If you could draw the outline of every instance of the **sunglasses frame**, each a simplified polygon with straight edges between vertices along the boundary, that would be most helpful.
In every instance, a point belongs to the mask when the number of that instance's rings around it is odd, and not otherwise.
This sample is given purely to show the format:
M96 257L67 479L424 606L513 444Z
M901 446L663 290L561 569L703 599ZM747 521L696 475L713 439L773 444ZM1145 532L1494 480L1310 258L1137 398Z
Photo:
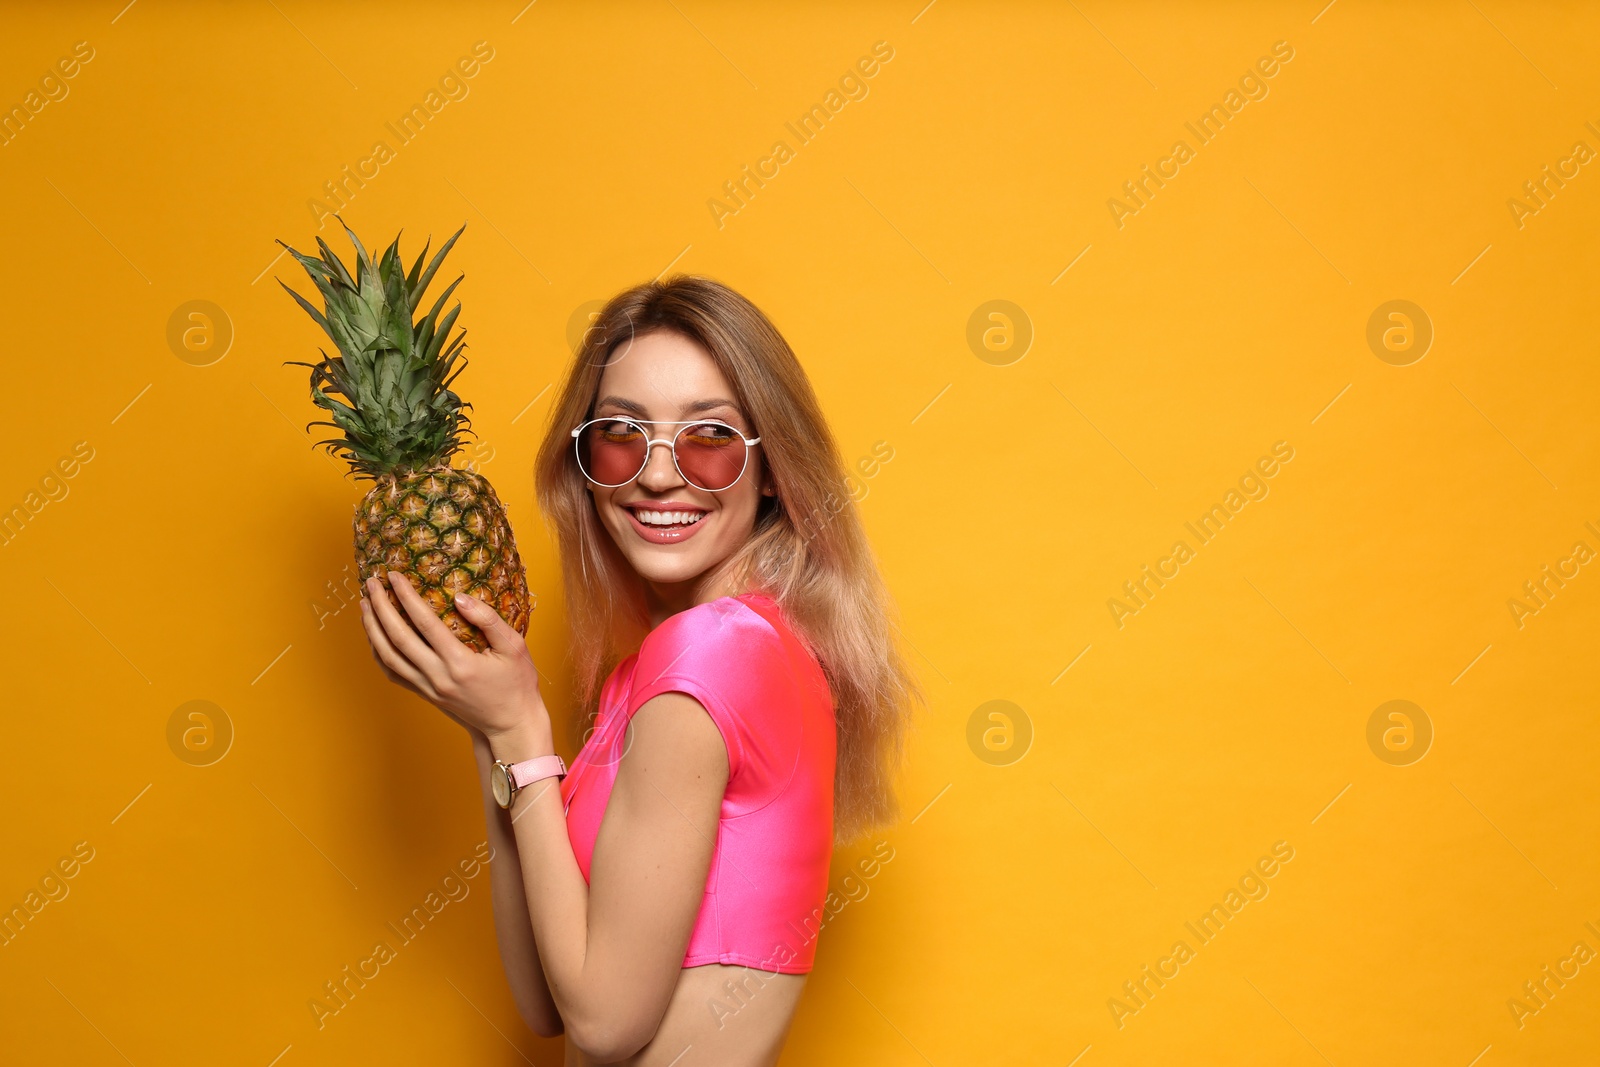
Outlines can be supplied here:
M734 426L716 419L678 420L642 420L627 416L606 416L587 420L571 431L574 442L574 456L584 477L594 485L607 488L619 488L637 479L648 467L652 448L659 444L668 446L677 474L689 485L703 492L723 492L738 484L748 467L749 448L760 443L760 437L748 437ZM746 447L740 472L729 484L721 489L706 489L689 478L679 465L676 444L679 437L691 426L709 425L723 427L742 440ZM581 456L581 433L590 426L604 422L623 422L638 427L645 437L646 455L638 471L621 483L603 483L591 477L585 468ZM646 424L653 425L677 425L681 428L670 438L652 438Z

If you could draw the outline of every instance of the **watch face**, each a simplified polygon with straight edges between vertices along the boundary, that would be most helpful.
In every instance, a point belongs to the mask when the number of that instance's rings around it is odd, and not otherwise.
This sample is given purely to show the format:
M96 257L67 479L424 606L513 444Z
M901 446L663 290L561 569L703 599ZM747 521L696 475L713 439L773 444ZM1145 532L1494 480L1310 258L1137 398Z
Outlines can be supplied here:
M490 775L492 792L497 803L503 808L509 807L512 797L511 785L505 766L497 762L492 766Z

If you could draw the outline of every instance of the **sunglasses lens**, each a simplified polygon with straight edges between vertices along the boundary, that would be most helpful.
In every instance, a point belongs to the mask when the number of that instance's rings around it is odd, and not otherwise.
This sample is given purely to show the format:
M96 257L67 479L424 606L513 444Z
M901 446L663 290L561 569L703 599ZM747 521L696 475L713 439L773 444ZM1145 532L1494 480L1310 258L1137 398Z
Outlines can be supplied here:
M646 462L646 437L639 426L625 421L605 420L592 423L583 429L577 440L577 453L581 470L590 480L603 485L616 486L626 483L641 472Z
M743 439L729 427L713 423L687 426L676 439L675 449L678 466L685 479L700 489L714 491L726 489L738 480L745 468L747 447Z

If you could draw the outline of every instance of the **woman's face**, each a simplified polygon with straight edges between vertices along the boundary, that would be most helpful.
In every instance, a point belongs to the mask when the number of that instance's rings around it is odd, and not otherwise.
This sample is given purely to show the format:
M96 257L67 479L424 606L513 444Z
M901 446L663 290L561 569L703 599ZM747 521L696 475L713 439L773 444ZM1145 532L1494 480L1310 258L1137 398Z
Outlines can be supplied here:
M678 473L670 447L651 446L646 467L636 479L613 489L589 483L598 516L625 557L644 580L658 587L690 582L729 558L751 535L761 495L772 495L759 444L750 448L744 474L728 489L712 492L695 488ZM647 425L653 439L672 439L684 420L708 419L726 423L750 438L757 435L714 359L698 343L678 333L660 330L636 337L618 347L601 377L592 418L626 415Z

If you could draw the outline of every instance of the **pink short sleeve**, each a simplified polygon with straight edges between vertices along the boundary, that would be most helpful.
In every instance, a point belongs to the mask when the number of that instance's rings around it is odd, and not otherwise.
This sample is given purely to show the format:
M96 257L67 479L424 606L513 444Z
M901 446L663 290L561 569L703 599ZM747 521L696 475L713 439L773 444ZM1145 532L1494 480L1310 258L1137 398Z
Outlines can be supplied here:
M728 752L729 770L727 797L745 811L752 810L782 792L801 752L803 725L783 698L800 690L802 682L794 676L794 658L786 653L783 638L766 618L735 597L702 604L672 616L648 636L639 651L627 713L631 717L648 699L665 692L683 692L695 698L706 710L721 733Z

